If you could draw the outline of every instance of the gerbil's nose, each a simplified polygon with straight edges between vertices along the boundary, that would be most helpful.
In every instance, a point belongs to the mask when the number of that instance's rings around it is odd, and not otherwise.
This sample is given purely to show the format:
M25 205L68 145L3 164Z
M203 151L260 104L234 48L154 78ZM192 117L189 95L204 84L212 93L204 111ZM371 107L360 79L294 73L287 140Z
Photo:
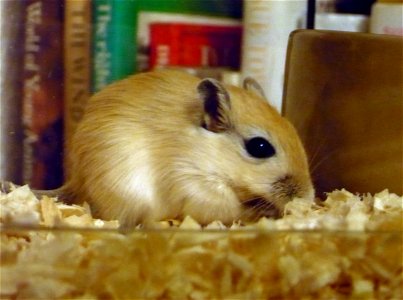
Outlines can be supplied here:
M293 176L289 174L287 174L274 182L273 187L274 192L281 198L291 200L296 197L311 199L309 198L313 198L313 188L310 186L307 187L306 184L303 184Z
M287 175L284 176L278 179L273 185L275 190L277 194L281 194L284 197L288 198L292 198L296 196L299 192L299 188L300 189L293 176L287 174Z

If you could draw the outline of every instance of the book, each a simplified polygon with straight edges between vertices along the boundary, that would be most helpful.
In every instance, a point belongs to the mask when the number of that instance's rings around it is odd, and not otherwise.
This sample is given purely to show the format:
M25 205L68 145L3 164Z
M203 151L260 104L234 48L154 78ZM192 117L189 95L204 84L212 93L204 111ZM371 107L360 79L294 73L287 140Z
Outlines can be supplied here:
M378 2L373 5L370 18L370 33L385 34L392 35L403 36L403 2L398 3L396 1L392 3L386 3Z
M150 47L151 56L150 63L150 68L158 68L170 66L195 67L229 67L235 69L239 69L240 65L240 49L242 29L241 25L235 26L195 24L175 23L154 23L150 25L151 38Z
M180 13L168 12L141 11L138 13L137 36L137 72L146 71L150 69L150 24L155 23L175 23L173 22L188 24L220 25L233 26L241 26L242 24L241 20L233 17L202 15Z
M92 92L96 92L112 82L123 78L134 73L135 67L135 25L136 19L135 17L137 4L135 0L98 0L93 2L93 34L92 55L93 59L92 68Z
M173 1L161 0L98 0L93 2L93 40L92 55L94 60L92 71L92 91L95 92L112 82L123 78L139 71L137 64L137 57L138 47L137 43L138 21L138 14L143 11L156 12L182 13L202 15L221 16L240 18L242 13L241 9L243 1L237 0L177 0Z
M24 36L24 49L22 80L23 80L22 119L24 133L23 146L23 182L36 189L50 189L59 187L63 182L63 56L63 23L63 0L26 0L24 10L25 19Z
M24 7L22 1L0 1L0 35L1 39L0 56L0 146L0 180L5 180L13 182L17 184L22 184L22 130L21 109L22 85L21 76L22 72L23 38L24 17L23 10Z
M262 87L269 102L279 111L281 111L282 103L285 65L289 33L298 28L298 21L301 15L306 12L307 1L263 1L245 0L244 7L244 30L242 46L241 73L243 78L250 76L254 78Z
M65 2L64 37L64 168L65 178L69 177L69 156L72 136L84 112L85 106L91 94L91 41L92 37L91 0L75 0Z

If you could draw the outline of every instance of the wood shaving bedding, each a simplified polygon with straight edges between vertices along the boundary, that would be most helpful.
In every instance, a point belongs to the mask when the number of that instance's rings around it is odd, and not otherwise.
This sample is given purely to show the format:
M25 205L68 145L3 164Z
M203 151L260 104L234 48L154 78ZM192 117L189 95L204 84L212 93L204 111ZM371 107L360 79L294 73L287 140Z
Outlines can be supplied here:
M109 221L93 218L89 206L68 205L60 203L54 198L44 197L39 201L27 187L17 188L8 194L0 193L1 258L0 299L7 299L243 299L347 299L351 298L374 299L403 299L402 228L403 198L387 191L372 195L355 195L344 190L337 190L330 193L325 201L320 204L297 198L287 204L284 216L277 220L262 218L254 223L244 224L237 222L228 227L217 221L203 227L190 217L179 220L168 220L155 223L152 229L137 228L125 233L120 232L118 221Z

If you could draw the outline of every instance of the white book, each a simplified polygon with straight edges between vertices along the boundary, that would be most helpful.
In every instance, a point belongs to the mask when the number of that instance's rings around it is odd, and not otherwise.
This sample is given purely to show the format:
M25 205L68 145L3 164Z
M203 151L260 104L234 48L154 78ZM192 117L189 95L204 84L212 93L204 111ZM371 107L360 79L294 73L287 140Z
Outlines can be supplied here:
M265 1L245 0L244 5L244 31L242 49L241 69L242 77L253 77L262 87L269 102L279 111L281 111L286 56L289 34L298 27L298 21L302 15L306 12L307 1L303 0L299 0L289 1L285 0L271 1Z

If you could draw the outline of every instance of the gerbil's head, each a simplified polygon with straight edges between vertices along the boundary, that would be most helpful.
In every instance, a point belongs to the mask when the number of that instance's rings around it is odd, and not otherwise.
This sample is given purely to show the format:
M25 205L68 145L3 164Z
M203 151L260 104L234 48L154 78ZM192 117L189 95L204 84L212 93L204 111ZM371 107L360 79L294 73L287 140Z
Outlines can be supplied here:
M198 169L211 177L210 181L216 183L215 189L222 192L224 196L233 193L236 204L227 199L225 200L228 205L217 208L217 212L210 217L201 215L205 210L201 209L199 214L196 208L192 210L192 214L199 220L209 221L209 218L219 218L228 221L232 220L224 217L224 213L234 219L255 219L261 216L271 216L275 212L281 214L286 203L296 197L313 198L314 192L309 172L306 154L294 127L276 111L273 107L269 105L258 85L251 79L246 80L243 89L232 86L225 86L214 79L205 79L200 81L197 87L199 98L202 102L204 110L200 122L202 138L197 150L194 163ZM223 192L227 188L232 192ZM223 212L220 214L221 207Z

